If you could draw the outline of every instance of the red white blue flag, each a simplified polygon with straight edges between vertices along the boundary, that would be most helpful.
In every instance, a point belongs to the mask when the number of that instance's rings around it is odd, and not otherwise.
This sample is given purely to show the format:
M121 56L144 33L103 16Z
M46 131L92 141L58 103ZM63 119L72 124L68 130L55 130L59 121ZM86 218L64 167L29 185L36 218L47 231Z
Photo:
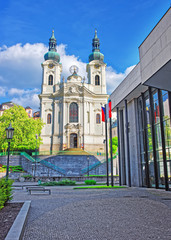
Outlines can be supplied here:
M102 121L105 122L105 108L103 107L101 107L102 113Z
M100 108L102 109L102 121L105 122L105 118L107 121L109 117L110 119L112 117L111 106L111 101L109 102L104 106L106 106L106 110L105 111L105 107Z
M108 108L109 112L108 110L109 114L109 118L113 117L112 116L111 108L112 108L111 104L111 100L108 104Z

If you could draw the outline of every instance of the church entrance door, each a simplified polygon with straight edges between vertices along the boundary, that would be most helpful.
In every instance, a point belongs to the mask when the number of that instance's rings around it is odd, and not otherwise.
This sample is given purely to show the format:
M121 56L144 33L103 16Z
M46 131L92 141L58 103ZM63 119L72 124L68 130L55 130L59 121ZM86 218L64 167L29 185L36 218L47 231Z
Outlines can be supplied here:
M71 134L70 135L70 148L77 148L77 134L73 133Z

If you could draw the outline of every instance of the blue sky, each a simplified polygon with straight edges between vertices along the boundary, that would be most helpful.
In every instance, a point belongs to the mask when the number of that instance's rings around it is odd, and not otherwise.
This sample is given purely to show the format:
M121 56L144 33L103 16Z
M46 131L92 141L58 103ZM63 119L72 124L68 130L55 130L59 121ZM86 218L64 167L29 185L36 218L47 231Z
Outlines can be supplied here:
M37 110L39 103L37 95L40 91L41 83L41 62L43 62L43 56L47 49L49 39L52 29L54 29L63 68L63 74L66 78L70 72L68 70L71 65L75 64L79 66L80 74L85 75L85 68L88 60L88 56L91 52L92 48L91 44L95 28L97 28L101 51L105 56L104 60L107 64L107 80L108 88L113 90L139 61L138 47L168 9L171 3L171 0L134 0L130 1L126 0L78 0L65 0L61 1L57 0L7 0L1 1L0 8L0 103L11 100L24 106L29 105Z

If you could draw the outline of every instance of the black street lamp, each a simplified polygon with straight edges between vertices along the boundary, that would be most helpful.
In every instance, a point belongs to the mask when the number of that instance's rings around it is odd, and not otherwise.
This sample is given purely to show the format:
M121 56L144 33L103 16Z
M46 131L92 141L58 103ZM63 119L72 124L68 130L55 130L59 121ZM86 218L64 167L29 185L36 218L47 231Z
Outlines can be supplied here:
M35 167L34 174L34 178L35 180L36 173L36 169L37 165L36 167L37 157L37 144L38 134L34 135L36 136L36 143L35 156Z
M87 157L88 163L88 178L89 176L89 156Z
M12 128L11 123L10 123L8 128L4 129L6 130L6 135L8 142L8 155L7 164L6 175L6 179L8 179L9 171L9 161L10 147L10 140L13 138L14 128Z

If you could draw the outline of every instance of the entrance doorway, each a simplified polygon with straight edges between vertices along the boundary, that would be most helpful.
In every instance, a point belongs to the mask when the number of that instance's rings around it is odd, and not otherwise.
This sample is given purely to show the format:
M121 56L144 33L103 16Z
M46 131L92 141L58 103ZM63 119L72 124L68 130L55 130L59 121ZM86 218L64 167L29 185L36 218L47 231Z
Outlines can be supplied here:
M76 133L72 133L71 135L70 133L70 148L77 148L77 134Z

